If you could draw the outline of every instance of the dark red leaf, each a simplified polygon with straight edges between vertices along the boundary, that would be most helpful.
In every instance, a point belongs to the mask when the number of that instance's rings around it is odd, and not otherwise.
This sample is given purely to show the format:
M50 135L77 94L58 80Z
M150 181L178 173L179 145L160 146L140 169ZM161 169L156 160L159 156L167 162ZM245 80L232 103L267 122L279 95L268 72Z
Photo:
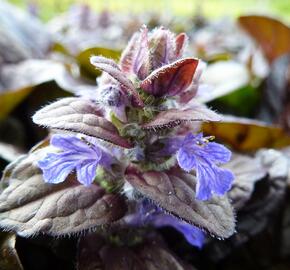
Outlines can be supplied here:
M193 78L195 72L199 61L193 58L187 58L178 60L170 64L164 66L152 72L146 79L141 82L140 87L147 92L153 95L158 97L165 96L173 96L178 94L187 89L191 85Z

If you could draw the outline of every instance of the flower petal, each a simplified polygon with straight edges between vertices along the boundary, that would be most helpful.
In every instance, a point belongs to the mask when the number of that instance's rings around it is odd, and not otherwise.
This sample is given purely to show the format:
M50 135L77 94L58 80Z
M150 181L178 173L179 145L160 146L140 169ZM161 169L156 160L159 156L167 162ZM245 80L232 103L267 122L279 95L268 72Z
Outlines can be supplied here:
M46 157L42 160L38 161L38 165L39 167L43 172L43 177L45 182L50 183L60 183L66 180L67 177L72 171L74 169L76 160L72 159L68 159L67 155L61 154L63 153L58 154L54 153L50 153L46 155Z
M187 242L194 246L199 247L197 248L201 249L204 243L205 239L205 234L198 228L187 223L183 222L180 222L174 226L175 229L182 233L185 238L186 238Z
M230 188L234 179L232 172L226 169L220 168L213 164L204 160L198 162L196 168L197 181L196 194L196 198L200 200L207 200L214 194L220 195L224 195Z
M225 163L230 161L231 157L231 151L221 144L220 144L213 142L209 142L211 143L207 143L204 147L203 150L208 153L208 159L212 161L212 162L221 163Z
M98 161L90 160L83 162L76 167L77 176L77 180L82 184L86 186L87 186L91 185L96 175L96 170L98 165Z
M177 153L177 160L180 167L187 172L190 172L196 165L196 163L195 156L194 156L186 151L184 148L180 148Z
M40 168L43 170L44 178L46 182L57 183L64 181L68 175L72 170L76 169L78 181L86 186L91 184L95 178L97 165L110 166L112 162L113 157L98 147L94 138L88 137L81 139L75 136L64 134L61 135L57 134L52 136L51 144L65 151L58 153L50 153L42 160L38 163Z
M162 227L169 226L174 228L182 234L190 244L199 248L203 246L205 238L205 234L199 229L195 226L178 219L175 217L167 214L161 213L153 215L151 223L156 227L158 228Z
M77 152L82 150L85 148L87 148L87 145L77 137L72 135L62 134L54 134L51 139L50 141L52 145L63 150L73 151Z

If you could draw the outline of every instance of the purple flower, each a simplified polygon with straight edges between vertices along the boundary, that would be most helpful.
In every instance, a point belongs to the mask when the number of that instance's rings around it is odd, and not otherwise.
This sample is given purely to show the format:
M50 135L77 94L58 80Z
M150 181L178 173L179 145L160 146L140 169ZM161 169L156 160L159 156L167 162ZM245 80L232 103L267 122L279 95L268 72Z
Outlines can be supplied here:
M195 135L190 133L178 144L177 160L180 167L184 170L188 172L194 169L196 170L197 181L196 194L196 198L202 200L207 200L214 194L223 195L230 189L234 176L231 171L219 167L216 165L228 162L231 157L231 152L227 148L220 144L212 142L209 142L208 137L203 137L202 133Z
M166 214L159 213L161 214L155 216L152 222L152 226L153 225L157 228L159 228L167 226L175 228L178 231L184 236L188 243L201 249L203 245L205 240L205 233L195 226L180 220L173 216Z
M58 183L63 182L72 171L76 169L77 179L81 184L83 184L87 186L91 184L96 176L96 170L98 165L106 167L110 166L113 158L96 145L96 140L90 137L84 136L80 138L70 135L62 135L53 135L51 139L51 145L52 145L62 150L61 152L53 153L48 153L45 158L39 161L38 165L43 172L44 181L50 183Z
M109 115L112 111L117 118L124 122L127 122L126 110L126 106L130 104L128 98L125 93L123 93L120 86L116 84L103 84L105 85L100 85L100 86L97 93L97 99L96 97L97 102L101 104L105 112L106 111Z
M193 58L181 58L186 43L187 37L184 33L177 35L163 28L158 28L151 33L148 33L148 29L144 26L139 33L134 34L122 54L119 64L110 59L98 56L93 56L90 60L92 65L106 73L99 78L100 85L104 85L108 83L117 83L122 88L124 93L131 99L131 102L134 107L144 107L143 101L137 89L140 88L151 95L157 97L176 96L182 94L183 92L192 88L193 80L196 69L200 60ZM196 93L193 93L189 96L192 98Z
M175 217L165 213L163 210L147 200L148 199L144 199L139 203L137 213L131 216L129 220L127 220L128 223L134 226L150 225L156 228L167 227L172 227L179 231L184 236L188 243L201 249L205 240L205 234L197 227L180 220Z

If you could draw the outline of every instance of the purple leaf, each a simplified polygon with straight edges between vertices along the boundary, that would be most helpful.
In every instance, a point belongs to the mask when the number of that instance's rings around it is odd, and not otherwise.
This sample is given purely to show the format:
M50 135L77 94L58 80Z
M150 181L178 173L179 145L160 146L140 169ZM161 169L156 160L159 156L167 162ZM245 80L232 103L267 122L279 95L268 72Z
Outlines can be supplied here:
M255 187L256 182L259 181L267 175L267 171L263 167L261 162L256 158L250 157L250 156L234 154L231 161L222 167L229 169L234 173L235 177L232 187L228 194L229 198L230 198L235 209L239 210L244 206L251 197Z
M216 236L223 238L228 238L234 233L235 227L235 220L233 210L229 202L226 197L213 197L206 201L200 201L195 198L196 178L191 174L173 171L162 172L150 171L142 173L131 167L126 169L126 180L138 191L158 205L167 211L184 220L189 223L201 228Z
M160 67L176 60L175 51L175 36L171 31L167 30L162 27L161 27L153 31L152 35L150 39L151 51L152 56L153 54L152 61L153 70L154 69L160 68Z
M25 237L32 236L38 233L43 233L57 236L60 235L76 233L100 225L108 224L120 218L125 214L126 208L125 202L120 196L113 194L107 194L104 189L96 185L91 185L89 188L79 184L75 179L74 175L70 175L66 182L58 185L48 184L43 181L42 175L40 170L36 165L38 160L42 158L48 151L51 151L50 147L45 147L20 158L6 168L2 181L3 187L0 196L0 226L2 229L15 231Z
M143 125L143 129L151 129L172 128L177 126L184 122L193 121L219 121L221 120L220 116L213 111L209 109L202 105L197 105L190 109L181 110L177 109L170 109L166 111L164 111L158 114L154 119L147 123Z
M128 148L132 147L130 143L119 135L117 130L114 125L105 119L98 107L95 103L89 100L80 98L64 98L45 107L38 111L33 117L33 121L37 124L47 127L80 133L90 136L105 140L122 147Z
M151 66L150 55L149 51L148 38L148 29L145 27L143 27L142 31L139 37L138 44L139 45L136 49L135 58L133 64L133 71L137 76L140 80L142 80L146 78L149 74Z
M135 33L132 37L127 46L124 50L121 56L120 63L121 69L126 73L131 74L135 74L138 78L142 80L148 76L151 66L149 49L148 42L148 31L145 26L141 29L141 33Z
M135 270L155 270L159 269L174 270L194 270L195 268L188 265L182 261L167 248L165 244L159 236L151 232L143 236L142 243L130 245L125 241L120 245L115 245L110 242L109 237L107 239L96 234L91 234L81 237L77 247L78 252L77 255L77 270L105 269L112 270L126 270L130 269ZM131 232L131 238L132 238L140 239L140 234ZM116 237L130 239L130 237L126 235L125 236L120 233Z
M143 107L144 105L132 82L126 77L126 73L122 72L117 63L110 59L104 57L98 56L92 56L90 60L91 64L93 65L97 68L107 73L111 76L117 81L121 84L122 88L127 94L128 96L132 96L132 99L133 105Z
M152 72L146 79L141 82L140 87L145 91L153 95L158 97L165 96L174 96L181 93L189 87L193 81L193 77L199 61L193 58L183 58L185 59L178 60L170 64L164 66Z
M186 42L188 38L186 34L184 33L180 33L180 34L176 36L175 41L176 44L175 53L176 58L178 58L182 56Z
M134 61L136 48L138 45L138 40L140 35L139 33L135 33L131 38L128 44L124 50L123 51L120 60L120 64L121 70L125 72L126 73L131 73L133 69L133 65Z

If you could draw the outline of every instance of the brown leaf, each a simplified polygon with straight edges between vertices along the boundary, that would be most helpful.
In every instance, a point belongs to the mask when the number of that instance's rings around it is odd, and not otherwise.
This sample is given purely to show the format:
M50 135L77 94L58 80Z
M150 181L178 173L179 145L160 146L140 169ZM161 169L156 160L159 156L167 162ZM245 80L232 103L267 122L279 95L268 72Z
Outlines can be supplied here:
M263 85L262 92L262 101L259 110L258 118L259 118L268 122L277 123L282 126L285 130L290 131L290 72L290 53L279 58L272 63L271 67L270 72Z
M196 121L219 121L221 120L220 116L213 111L209 109L202 105L198 105L196 104L193 108L181 110L177 109L171 109L162 112L157 115L154 119L147 123L142 126L143 129L150 129L155 130L153 129L171 128L175 127L185 122Z
M194 268L186 265L181 262L176 256L172 254L169 250L154 244L150 244L143 246L141 250L138 252L139 257L144 264L146 270L158 270L162 269L175 270L194 270Z
M290 137L280 128L276 126L266 124L266 123L259 121L252 120L244 118L234 117L228 117L224 116L223 121L218 123L212 122L204 123L202 126L202 130L207 134L213 135L219 140L229 145L236 150L241 151L253 151L262 148L277 148L289 145L290 143Z
M226 197L219 197L215 196L207 201L196 200L195 193L196 179L193 175L182 172L178 173L171 171L164 172L150 171L142 173L133 168L128 168L126 174L127 181L138 191L153 201L164 209L189 223L193 224L207 231L212 234L222 238L230 237L234 233L235 227L235 221L232 207Z
M281 219L284 212L290 209L285 209L285 203L289 205L285 198L287 171L289 166L285 157L279 150L268 149L261 150L251 158L255 164L260 163L257 167L257 173L262 168L268 174L256 183L255 187L250 199L238 212L237 233L227 241L212 241L206 245L204 256L216 262L223 260L227 262L229 258L233 258L240 255L240 250L246 250L246 257L251 258L248 263L242 265L240 269L247 269L246 264L251 268L258 265L258 269L265 265L264 257L258 264L259 258L253 263L253 256L264 254L275 260L277 255L276 248L277 246L280 253L281 241ZM236 267L229 266L228 270ZM248 164L251 170L252 166Z
M262 48L266 57L267 57L270 63L271 63L277 58L282 55L290 52L290 28L281 22L275 19L263 16L239 16L239 22L243 28L245 28L248 33L255 39Z
M257 157L263 165L263 166L267 171L267 173L272 180L274 181L277 179L286 179L288 175L289 163L289 162L286 155L285 156L282 152L272 149L260 149L262 150L258 151L256 155Z
M266 176L267 172L258 159L248 156L244 155L234 154L229 162L225 165L223 167L228 169L232 171L235 176L235 179L229 192L228 195L231 200L232 204L236 210L241 209L250 198L254 190L255 183L261 179Z
M77 266L77 270L89 270L93 269L106 270L158 270L162 269L171 270L194 270L194 268L186 265L171 252L166 248L162 240L151 236L146 239L141 243L129 246L126 242L122 245L114 245L107 239L95 234L91 234L81 238L78 245Z
M11 270L23 270L23 267L20 260L16 250L15 248L16 240L16 235L11 233L1 232L0 237L0 269Z
M178 94L185 90L189 87L192 82L193 78L195 72L199 61L193 58L183 58L185 59L178 60L170 64L161 67L161 68L157 69L151 73L148 77L141 82L140 87L147 92L153 95L158 97L165 96L173 96Z
M146 270L143 263L136 255L133 251L126 247L116 247L106 242L106 240L99 235L95 234L90 234L81 238L78 244L77 265L77 270L89 270L93 269L106 270L124 270L131 269Z
M117 130L113 124L105 119L96 104L90 100L79 98L64 98L51 104L38 111L33 117L33 121L37 124L55 129L65 130L80 133L98 138L129 149L131 147L130 143L119 135Z
M100 251L101 255L100 253L101 258L104 263L105 267L104 269L121 270L131 269L136 270L147 270L146 266L144 265L144 261L142 261L135 253L134 255L134 251L129 249L130 248L124 247L106 246Z
M258 151L255 157L262 165L268 176L264 178L257 183L254 191L250 199L243 207L239 215L239 222L237 228L237 230L243 238L253 236L261 233L264 229L268 230L271 224L277 227L277 223L274 225L275 219L283 209L282 204L285 198L285 193L286 191L289 163L286 157L279 151L271 149L263 149ZM239 239L239 235L237 235L237 240Z
M2 191L0 195L0 227L6 230L13 231L26 237L41 233L52 235L60 235L76 233L99 225L108 224L122 217L126 210L126 205L122 198L114 194L107 194L104 189L94 184L88 187L79 184L72 175L63 184L49 184L44 182L40 169L37 166L37 162L45 155L47 151L51 151L50 147L46 147L22 157L7 167L2 178Z
M268 228L269 224L273 224L274 220L273 219L283 208L281 204L284 200L286 191L289 162L285 156L279 151L271 149L262 149L256 153L255 157L260 163L267 173L266 177L261 180L257 183L250 199L242 208L239 215L239 222L237 228L237 230L240 234L248 236L255 235Z

